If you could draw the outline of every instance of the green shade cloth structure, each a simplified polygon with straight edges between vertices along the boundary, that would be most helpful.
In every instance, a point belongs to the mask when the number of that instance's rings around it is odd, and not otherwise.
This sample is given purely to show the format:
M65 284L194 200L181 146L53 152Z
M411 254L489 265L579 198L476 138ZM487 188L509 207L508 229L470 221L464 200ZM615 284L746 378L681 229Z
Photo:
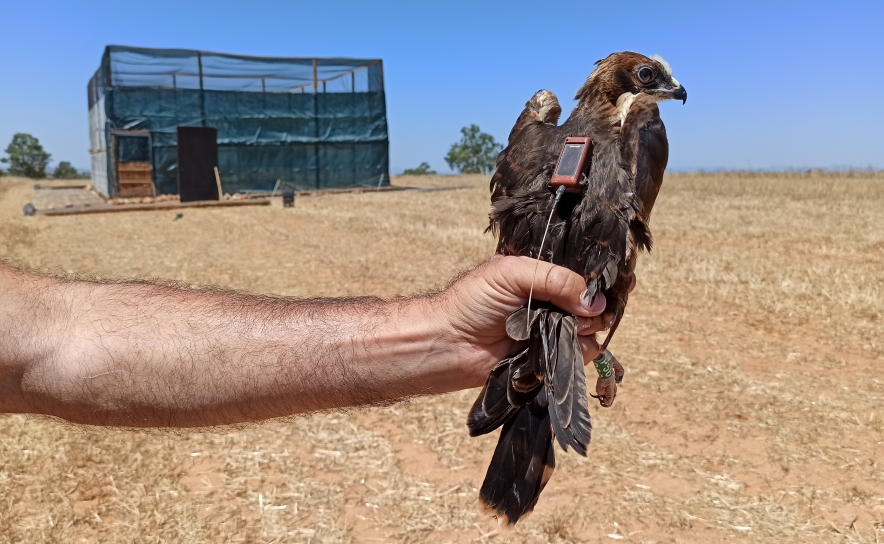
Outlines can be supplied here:
M88 84L89 117L93 183L100 193L111 198L119 191L117 168L119 162L148 160L157 194L177 194L177 126L212 127L218 130L218 165L225 192L272 190L278 179L297 190L389 185L389 146L382 64L381 59L256 57L177 49L154 49L118 46L107 46L98 69Z

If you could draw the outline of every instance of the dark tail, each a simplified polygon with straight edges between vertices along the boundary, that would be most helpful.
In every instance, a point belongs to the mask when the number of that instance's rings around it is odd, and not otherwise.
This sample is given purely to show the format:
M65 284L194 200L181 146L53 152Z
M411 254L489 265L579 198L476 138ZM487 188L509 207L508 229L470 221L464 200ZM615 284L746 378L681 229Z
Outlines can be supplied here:
M557 440L563 449L573 448L584 456L591 434L583 360L576 336L576 319L548 305L531 311L530 317L524 308L511 315L507 323L508 334L520 343L518 352L500 362L490 374L482 391L471 409L468 421L471 436L486 434L503 425L499 440L480 491L480 502L488 512L510 524L532 511L555 466L553 442Z
M512 418L504 424L499 440L480 491L479 500L484 510L508 524L514 524L522 517L533 510L541 492L554 471L555 459L549 413L546 403L546 394L542 390L534 400L517 410Z

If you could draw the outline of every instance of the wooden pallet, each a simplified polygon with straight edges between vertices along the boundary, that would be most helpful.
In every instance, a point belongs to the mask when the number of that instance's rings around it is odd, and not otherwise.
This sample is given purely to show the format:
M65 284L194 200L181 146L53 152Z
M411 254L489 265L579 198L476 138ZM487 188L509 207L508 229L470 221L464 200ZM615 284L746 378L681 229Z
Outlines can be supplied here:
M145 197L149 197L153 195L152 184L152 165L148 162L121 162L117 164L119 190L118 197L122 198Z

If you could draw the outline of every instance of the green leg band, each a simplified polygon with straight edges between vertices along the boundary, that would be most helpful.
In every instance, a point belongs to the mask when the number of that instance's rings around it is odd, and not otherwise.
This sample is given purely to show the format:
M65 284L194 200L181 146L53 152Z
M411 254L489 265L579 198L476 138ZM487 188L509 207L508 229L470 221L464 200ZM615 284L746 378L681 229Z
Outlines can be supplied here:
M599 377L603 379L607 379L613 376L614 372L612 366L605 353L604 352L597 357L597 358L593 360L594 365L598 373Z

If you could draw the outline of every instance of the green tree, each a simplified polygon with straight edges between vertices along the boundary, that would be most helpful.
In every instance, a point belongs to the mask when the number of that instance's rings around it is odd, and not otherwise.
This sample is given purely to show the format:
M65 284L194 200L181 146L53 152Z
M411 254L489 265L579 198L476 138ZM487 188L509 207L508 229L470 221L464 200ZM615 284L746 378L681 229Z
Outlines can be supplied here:
M66 161L61 161L58 165L53 173L53 179L79 179L81 176L79 172L73 167L70 162Z
M476 124L461 129L462 137L460 141L452 145L445 159L450 168L454 169L461 173L489 173L493 171L496 158L503 146L495 141L491 134L483 133Z
M31 135L22 133L15 133L6 151L9 157L0 159L0 162L9 164L8 174L14 176L21 176L38 179L46 178L46 169L51 155L44 150L37 139Z
M404 170L404 175L435 175L436 171L430 169L430 165L426 162L422 162L418 167Z

